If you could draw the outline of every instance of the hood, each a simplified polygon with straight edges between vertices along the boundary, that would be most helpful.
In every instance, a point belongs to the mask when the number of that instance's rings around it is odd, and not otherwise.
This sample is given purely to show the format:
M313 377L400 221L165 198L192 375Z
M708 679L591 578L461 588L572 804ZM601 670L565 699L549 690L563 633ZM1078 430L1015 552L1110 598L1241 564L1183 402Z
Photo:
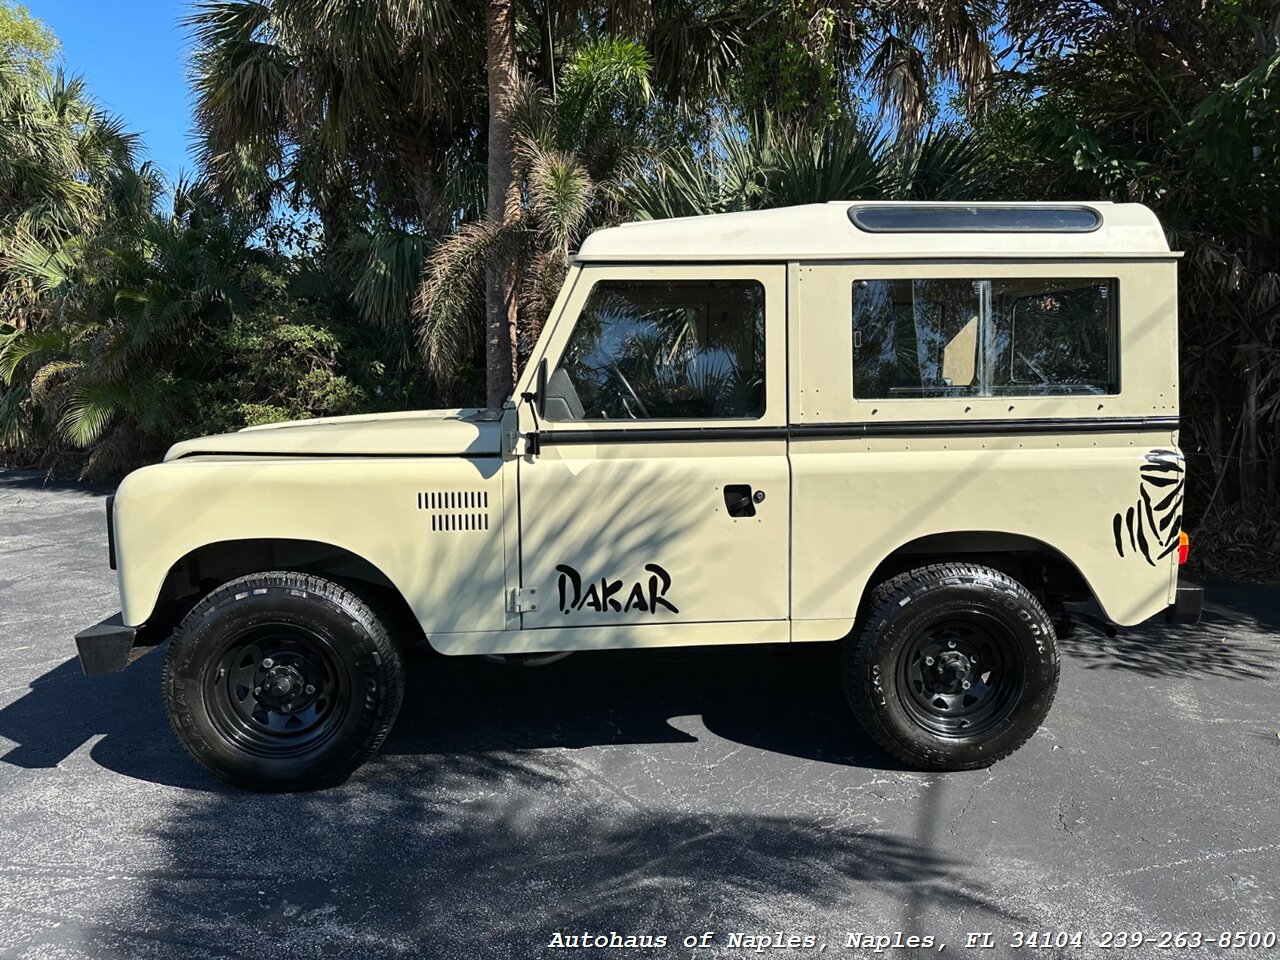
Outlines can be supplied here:
M180 442L171 447L165 457L166 462L196 455L247 456L486 456L501 454L501 411L472 408L371 414L278 423L246 428L236 433L208 436Z

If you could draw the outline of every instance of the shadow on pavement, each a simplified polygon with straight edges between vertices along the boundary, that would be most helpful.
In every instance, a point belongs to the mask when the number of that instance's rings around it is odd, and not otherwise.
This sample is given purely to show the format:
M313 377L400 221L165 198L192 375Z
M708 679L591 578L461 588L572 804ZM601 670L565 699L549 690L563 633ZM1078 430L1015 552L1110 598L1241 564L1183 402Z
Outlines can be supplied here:
M0 735L18 744L0 757L0 761L24 768L54 768L90 740L101 737L90 752L94 760L104 767L133 778L189 788L208 789L212 783L186 757L171 731L160 702L160 656L150 655L120 674L98 677L85 677L76 658L63 663L31 683L28 692L0 710Z
M115 484L95 483L52 477L44 471L21 469L0 469L0 492L11 490L33 490L69 492L89 496L104 496L113 492Z
M409 696L387 750L391 752L471 752L490 749L570 748L604 744L692 742L697 738L669 721L692 716L719 738L780 754L828 763L885 769L903 769L871 744L858 728L839 689L834 648L745 647L582 653L546 667L502 666L477 658L429 657L412 665Z
M475 657L411 656L407 699L384 755L458 757L481 753L628 744L694 742L698 737L683 728L701 726L729 742L810 761L876 769L903 770L859 731L840 690L834 645L733 647L583 653L545 667L503 666ZM214 783L187 760L171 734L159 703L161 652L150 654L119 675L85 678L73 659L32 682L29 692L0 711L0 735L17 743L0 761L24 767L53 767L95 736L92 757L103 766L130 777L177 786L211 789ZM1280 595L1277 588L1230 585L1243 594L1234 610L1221 602L1226 594L1209 594L1215 605L1195 627L1148 623L1110 638L1084 627L1060 641L1063 654L1091 669L1124 669L1157 677L1207 676L1246 680L1272 676L1275 639L1252 625L1265 623Z
M1061 652L1083 663L1087 669L1124 669L1160 677L1211 676L1226 679L1263 679L1274 673L1276 638L1273 633L1280 627L1280 587L1238 583L1211 583L1206 586L1206 609L1198 625L1170 625L1157 618L1137 627L1121 629L1116 637L1108 637L1094 629L1081 625L1074 634L1060 639Z
M896 836L823 823L802 815L783 817L648 809L615 795L600 796L569 759L560 754L533 762L513 755L443 758L363 790L358 783L319 796L197 795L157 826L165 858L182 865L181 873L155 877L122 929L180 932L189 943L216 943L231 954L377 956L520 958L542 956L553 934L606 933L667 935L672 950L642 951L652 956L682 956L678 938L706 930L733 931L771 933L781 925L811 931L814 916L842 918L855 931L870 902L882 907L916 898L949 915L982 916L1012 926L1028 922L999 907L985 884L964 880L964 861Z
M93 760L122 774L186 788L169 796L149 827L146 860L129 869L142 881L128 909L77 930L80 946L98 956L179 955L517 957L541 956L554 932L661 933L672 939L709 930L769 933L781 922L806 929L847 912L851 931L869 902L1000 918L1015 926L1030 921L1005 912L980 882L965 878L965 862L934 846L931 814L911 838L797 814L693 813L677 794L658 809L642 804L568 751L538 748L693 742L678 718L696 716L719 737L820 762L877 767L889 765L859 734L837 688L830 650L717 649L583 655L543 668L506 667L479 660L420 656L411 663L411 695L382 757L341 787L320 794L262 795L225 788L190 764L168 729L159 702L160 655L148 656L121 675L90 679L71 660L38 679L26 695L0 712L0 734L19 744L0 760L26 767L52 767L96 735ZM751 809L750 796L729 805Z
M718 737L764 750L825 763L884 769L903 769L871 744L857 727L839 689L832 648L756 648L589 652L545 667L502 666L479 658L449 658L430 655L411 657L406 702L383 752L388 755L446 757L492 752L623 744L694 742L698 738L668 721L693 716ZM215 782L193 766L173 737L159 701L163 650L146 656L119 675L84 677L76 660L67 661L31 683L29 691L0 711L0 735L17 743L0 761L28 768L54 767L95 737L91 755L98 764L127 776L177 786L214 790Z

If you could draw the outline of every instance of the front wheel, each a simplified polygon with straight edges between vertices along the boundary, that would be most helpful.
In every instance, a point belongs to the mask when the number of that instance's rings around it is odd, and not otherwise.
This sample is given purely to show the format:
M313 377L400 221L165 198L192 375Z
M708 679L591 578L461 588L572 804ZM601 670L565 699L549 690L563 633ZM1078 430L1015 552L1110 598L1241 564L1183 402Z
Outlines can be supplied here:
M241 577L214 590L191 611L175 632L163 670L163 696L168 717L182 744L196 761L223 780L250 789L277 790L311 789L339 783L376 752L393 724L404 694L403 658L381 621L361 598L330 580L294 572L270 572Z
M859 628L843 643L841 671L845 692L861 725L882 748L915 769L961 770L985 767L1013 753L1032 736L1050 709L1058 684L1059 664L1052 621L1038 600L1021 584L1000 571L968 562L922 566L887 580L875 589Z

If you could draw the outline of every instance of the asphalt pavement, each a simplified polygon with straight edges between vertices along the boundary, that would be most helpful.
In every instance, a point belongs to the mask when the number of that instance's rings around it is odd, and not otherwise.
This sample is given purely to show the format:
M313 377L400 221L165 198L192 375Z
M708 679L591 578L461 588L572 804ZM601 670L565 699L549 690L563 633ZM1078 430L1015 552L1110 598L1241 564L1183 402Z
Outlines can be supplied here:
M1280 932L1280 589L1211 584L1206 619L1196 627L1147 626L1110 639L1089 631L1064 640L1061 691L1045 726L1018 754L986 771L932 776L903 770L861 735L842 699L829 648L749 648L580 654L548 667L507 667L468 658L414 657L406 704L382 755L339 789L303 795L251 795L218 784L188 761L166 724L159 698L162 651L111 677L84 678L74 655L73 633L119 609L103 524L105 490L0 472L0 958L429 958L839 956L1055 956L1279 956L1280 949L1219 949L1220 934ZM1120 930L1153 938L1186 931L1188 946L1103 948ZM1014 950L1032 934L1081 944ZM967 950L969 935L989 934L992 950ZM905 947L911 935L934 938L928 950ZM764 946L779 936L802 938L798 947ZM586 933L592 946L557 948Z

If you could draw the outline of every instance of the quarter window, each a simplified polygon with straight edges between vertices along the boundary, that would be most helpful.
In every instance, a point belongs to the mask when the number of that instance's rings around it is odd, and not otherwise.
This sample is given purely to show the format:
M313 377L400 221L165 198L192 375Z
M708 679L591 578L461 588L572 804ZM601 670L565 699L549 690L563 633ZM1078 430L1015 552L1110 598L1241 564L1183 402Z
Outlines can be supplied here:
M1024 396L1113 394L1118 392L1117 331L1117 280L1090 278L1008 278L979 280L909 279L854 281L852 303L854 396L866 399L968 396Z
M625 281L608 280L595 283L581 312L560 364L548 380L544 409L549 420L582 420L759 418L764 412L764 288L753 280L697 280Z

